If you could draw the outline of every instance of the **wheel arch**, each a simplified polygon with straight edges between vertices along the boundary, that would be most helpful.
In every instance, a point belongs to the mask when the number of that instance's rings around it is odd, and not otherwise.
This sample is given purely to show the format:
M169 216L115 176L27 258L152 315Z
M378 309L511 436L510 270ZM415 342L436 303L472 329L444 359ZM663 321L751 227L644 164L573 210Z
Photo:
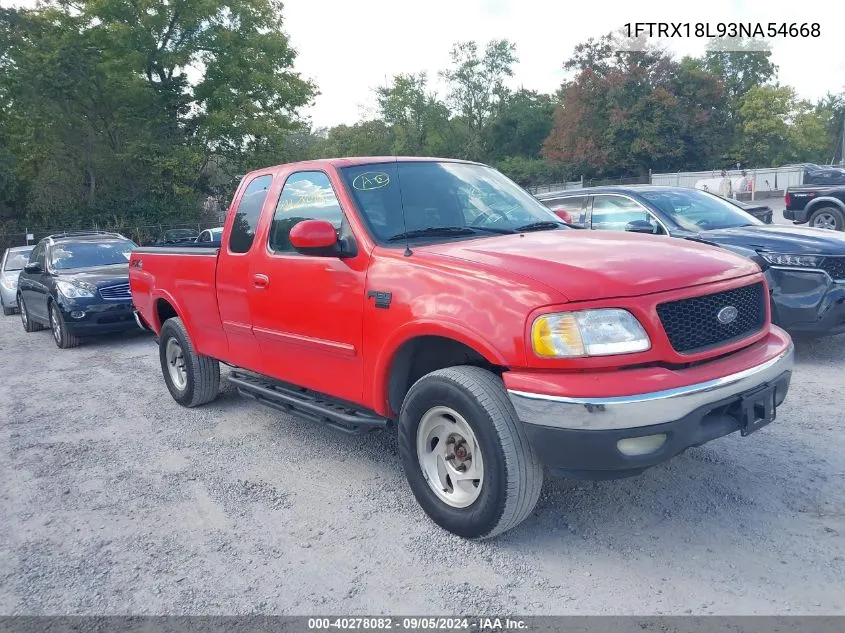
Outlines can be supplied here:
M155 295L152 300L152 318L153 323L148 323L154 330L156 334L160 334L162 326L167 319L175 317L181 318L188 328L188 324L179 307L177 302L168 293L160 292Z
M838 208L841 212L845 213L845 203L837 198L830 196L823 196L813 200L805 207L808 217L820 207L832 206Z
M405 396L414 382L424 375L436 370L458 365L471 365L485 368L500 375L508 365L506 360L491 344L459 327L445 327L439 322L437 326L420 324L400 330L388 343L376 366L373 399L377 412L392 418L397 417Z

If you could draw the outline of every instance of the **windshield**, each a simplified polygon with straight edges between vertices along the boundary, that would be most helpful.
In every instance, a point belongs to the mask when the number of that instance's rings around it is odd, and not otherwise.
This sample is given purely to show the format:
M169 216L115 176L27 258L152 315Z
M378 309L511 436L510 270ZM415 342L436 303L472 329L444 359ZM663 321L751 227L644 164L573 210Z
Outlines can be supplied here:
M132 250L137 246L134 242L127 240L110 240L106 241L65 242L54 245L51 251L50 265L57 270L63 270L85 268L121 264L125 264L129 261Z
M639 194L668 216L677 224L687 230L697 232L714 229L720 229L763 224L762 222L728 202L706 192L690 189L688 190L644 191Z
M32 249L27 250L10 251L8 255L4 266L4 270L11 271L15 271L22 270L28 262Z
M366 223L379 241L386 241L413 232L435 232L439 229L448 229L439 235L411 235L407 236L441 240L515 232L530 225L546 222L531 229L554 229L563 226L555 215L532 196L494 169L482 165L451 162L420 161L361 165L343 168L340 172Z

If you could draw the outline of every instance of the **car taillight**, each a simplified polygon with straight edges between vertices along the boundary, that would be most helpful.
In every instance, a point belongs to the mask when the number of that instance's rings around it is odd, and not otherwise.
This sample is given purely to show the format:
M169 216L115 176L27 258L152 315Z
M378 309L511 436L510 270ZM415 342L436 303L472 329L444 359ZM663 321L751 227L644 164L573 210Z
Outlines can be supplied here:
M569 213L562 209L554 209L554 213L565 222L572 223L572 219Z
M788 193L786 193L784 198L785 204L788 207L791 203L791 195Z

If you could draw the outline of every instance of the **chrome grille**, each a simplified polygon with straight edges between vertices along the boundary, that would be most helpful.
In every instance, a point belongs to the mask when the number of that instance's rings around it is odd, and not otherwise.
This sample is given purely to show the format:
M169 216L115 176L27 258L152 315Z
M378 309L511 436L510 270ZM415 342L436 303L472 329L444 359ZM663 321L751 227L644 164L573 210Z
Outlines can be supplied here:
M129 283L123 283L101 288L99 289L99 293L104 299L119 300L131 298Z

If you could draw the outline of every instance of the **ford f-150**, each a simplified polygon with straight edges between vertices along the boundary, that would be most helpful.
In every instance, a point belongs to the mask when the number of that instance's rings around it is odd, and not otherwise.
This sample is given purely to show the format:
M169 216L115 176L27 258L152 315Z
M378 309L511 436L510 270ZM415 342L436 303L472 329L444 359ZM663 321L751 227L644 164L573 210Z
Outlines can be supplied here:
M231 367L226 377L242 394L276 408L356 433L396 424L400 457L412 492L426 513L443 528L467 538L491 537L517 525L531 513L540 493L544 470L569 477L610 478L636 474L687 449L739 430L743 437L772 421L789 388L794 350L788 334L771 324L767 284L758 266L747 259L707 245L638 234L574 231L535 199L491 167L464 161L389 157L321 160L260 169L243 177L227 215L219 248L158 247L134 249L130 261L130 289L141 320L157 334L163 378L174 400L187 407L202 405L218 396L221 362Z

